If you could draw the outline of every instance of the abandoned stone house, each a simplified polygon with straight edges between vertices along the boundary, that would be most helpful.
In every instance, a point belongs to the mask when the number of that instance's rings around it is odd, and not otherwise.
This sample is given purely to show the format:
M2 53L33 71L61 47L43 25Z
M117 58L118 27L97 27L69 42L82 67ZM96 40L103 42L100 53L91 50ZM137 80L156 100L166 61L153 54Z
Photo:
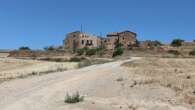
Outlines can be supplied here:
M100 47L101 43L101 39L99 37L90 35L85 33L79 32L81 31L78 31L74 32L67 34L66 39L64 41L65 48L74 50L79 49L86 48L84 47L91 48L96 48Z
M130 48L132 46L136 45L137 42L136 35L137 37L136 33L128 31L122 31L124 32L120 32L110 33L108 34L106 39L105 41L105 45L107 49L114 49L116 45L116 42L121 43L124 47L126 49Z
M86 48L84 47L91 48L96 48L103 47L107 49L114 49L116 44L116 42L123 44L124 48L127 49L129 48L129 46L135 45L137 40L136 37L136 33L134 33L129 31L125 31L121 32L111 33L107 35L107 38L101 38L97 36L93 36L79 31L75 31L77 32L74 32L67 34L66 39L64 41L65 48L74 50L79 49Z

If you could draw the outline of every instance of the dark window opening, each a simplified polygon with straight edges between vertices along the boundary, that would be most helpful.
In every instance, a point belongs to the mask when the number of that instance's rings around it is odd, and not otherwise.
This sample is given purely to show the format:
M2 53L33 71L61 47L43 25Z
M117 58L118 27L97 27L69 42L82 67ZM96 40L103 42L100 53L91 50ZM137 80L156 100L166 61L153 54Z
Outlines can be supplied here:
M84 40L82 40L81 44L84 45Z
M91 46L89 45L93 45L93 41L91 40L87 40L86 45Z

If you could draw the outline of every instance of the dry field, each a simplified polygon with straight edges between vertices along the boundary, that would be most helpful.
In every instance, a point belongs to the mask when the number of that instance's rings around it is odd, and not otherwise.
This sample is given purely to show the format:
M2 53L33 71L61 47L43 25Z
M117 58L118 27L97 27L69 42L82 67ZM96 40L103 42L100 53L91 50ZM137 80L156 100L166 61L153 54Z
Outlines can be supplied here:
M155 87L164 88L164 90L160 89L153 94L157 94L162 95L160 100L169 103L173 105L180 105L188 107L195 109L195 59L189 59L159 58L143 58L140 60L135 60L135 61L123 64L128 70L129 72L129 79L134 81L134 83L131 88L138 87L149 87L157 88ZM164 92L164 94L158 94L162 92ZM167 90L165 89L169 89L169 91Z
M8 53L1 53L0 51L0 58L4 58L8 56L10 54Z
M23 78L30 75L37 75L47 73L53 72L62 71L70 69L76 68L78 64L76 63L64 62L66 63L49 62L45 61L27 60L18 59L4 58L0 58L0 81L12 79L17 78Z
M1 110L67 110L195 110L195 69L194 67L195 63L195 59L151 58L133 58L129 60L120 60L99 65L95 65L84 68L73 70L44 75L36 77L30 77L22 79L18 79L1 83L0 88L0 104ZM65 96L68 94L73 94L78 91L82 97L83 95L85 99L81 102L72 104L64 103Z

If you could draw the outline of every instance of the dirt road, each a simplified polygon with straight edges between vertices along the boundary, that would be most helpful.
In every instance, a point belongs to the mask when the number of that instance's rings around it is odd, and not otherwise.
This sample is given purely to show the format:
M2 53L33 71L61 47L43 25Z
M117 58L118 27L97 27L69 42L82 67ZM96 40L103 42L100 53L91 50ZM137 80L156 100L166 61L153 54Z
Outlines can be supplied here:
M144 87L137 87L133 89L128 87L133 83L132 79L125 83L126 78L128 78L128 71L123 68L124 67L119 66L126 61L118 61L99 65L96 65L76 70L72 70L64 72L51 74L40 76L35 76L24 79L18 79L2 83L0 86L0 110L120 110L158 110L187 110L191 108L169 103L167 100L170 99L174 100L175 94L172 90L167 88L150 86ZM75 104L65 104L64 99L67 93L71 94L77 92L78 90L81 95L86 96L83 102Z

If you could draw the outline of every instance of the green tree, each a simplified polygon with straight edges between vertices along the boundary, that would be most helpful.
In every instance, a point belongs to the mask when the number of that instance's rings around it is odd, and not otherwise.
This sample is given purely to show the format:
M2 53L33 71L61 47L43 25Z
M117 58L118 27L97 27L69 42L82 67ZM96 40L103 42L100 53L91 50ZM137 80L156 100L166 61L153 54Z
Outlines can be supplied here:
M23 46L18 49L20 50L26 50L30 51L31 49L30 48L26 46Z
M171 46L175 47L179 47L183 45L181 44L185 41L180 39L175 39L171 42Z
M116 42L115 46L116 44L112 57L114 57L119 56L123 54L124 52L123 48L123 44Z
M56 49L52 46L48 46L50 47L45 47L44 50L47 51L54 51Z
M162 43L160 41L156 40L153 42L155 44L153 45L157 47L162 45Z

